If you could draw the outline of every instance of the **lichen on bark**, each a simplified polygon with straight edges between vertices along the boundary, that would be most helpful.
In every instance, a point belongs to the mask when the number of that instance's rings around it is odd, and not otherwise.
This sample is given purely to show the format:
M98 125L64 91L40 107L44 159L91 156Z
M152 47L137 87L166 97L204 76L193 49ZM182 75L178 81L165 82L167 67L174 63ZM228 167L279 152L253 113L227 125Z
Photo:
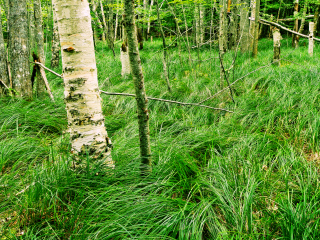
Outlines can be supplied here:
M75 0L63 1L65 0L56 0L54 1L59 31L65 88L64 92L68 122L68 131L70 134L73 153L75 157L75 167L83 167L86 163L82 161L82 155L86 156L88 154L95 160L95 164L107 166L113 168L114 164L111 155L111 142L108 136L105 128L97 77L97 72L91 24L91 18L88 0L79 1Z

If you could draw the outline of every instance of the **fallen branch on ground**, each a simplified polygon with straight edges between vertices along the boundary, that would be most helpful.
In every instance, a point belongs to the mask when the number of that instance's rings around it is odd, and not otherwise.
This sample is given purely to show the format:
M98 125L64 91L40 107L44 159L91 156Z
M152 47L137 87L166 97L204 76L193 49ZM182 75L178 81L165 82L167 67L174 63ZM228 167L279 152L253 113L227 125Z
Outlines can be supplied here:
M207 108L215 110L225 111L228 112L232 113L234 112L226 109L220 108L216 108L204 105L201 105L197 103L187 103L170 100L164 99L155 98L151 97L147 97L148 100L152 100L165 102L177 104L185 106L195 106ZM115 93L107 92L100 90L100 93L103 93L107 95L116 95L123 96L136 97L136 95L135 94L121 93Z

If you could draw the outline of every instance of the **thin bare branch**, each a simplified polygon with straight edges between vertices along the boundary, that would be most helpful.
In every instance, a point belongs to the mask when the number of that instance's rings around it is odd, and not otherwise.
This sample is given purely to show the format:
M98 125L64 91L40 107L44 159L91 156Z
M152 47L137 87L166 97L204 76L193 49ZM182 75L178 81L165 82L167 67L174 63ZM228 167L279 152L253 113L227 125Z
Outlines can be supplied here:
M298 32L292 30L282 26L282 25L269 21L265 20L260 18L259 21L260 23L264 24L268 25L267 24L271 25L276 26L282 29L292 33L296 35L298 35L302 37L309 38L309 36L307 35L302 34ZM320 39L316 38L312 38L315 39L313 40L320 41Z
M63 78L63 76L46 67L41 63L37 62L32 62L30 63L36 64L48 71L61 78Z
M170 100L157 98L149 97L147 97L147 99L152 100L165 102L177 104L185 106L195 106L207 108L215 110L225 111L228 112L232 113L234 112L226 109L220 108L216 108L204 105L203 105L196 103L187 103ZM100 94L101 93L108 95L126 96L132 97L136 97L136 95L135 94L121 93L113 93L100 90Z

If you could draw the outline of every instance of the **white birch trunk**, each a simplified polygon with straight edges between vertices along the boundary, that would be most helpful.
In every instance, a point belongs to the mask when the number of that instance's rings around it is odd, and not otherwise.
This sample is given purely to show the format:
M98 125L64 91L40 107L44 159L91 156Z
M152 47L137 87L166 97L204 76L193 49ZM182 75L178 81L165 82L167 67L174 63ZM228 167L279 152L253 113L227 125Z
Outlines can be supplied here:
M254 38L255 26L255 20L256 0L251 0L250 7L251 11L251 15L249 31L250 47L251 50L253 47Z
M277 62L274 64L278 64L276 65L280 66L280 60L279 62L280 56L281 39L281 37L280 30L277 28L273 28L273 41L274 51L273 62Z
M308 52L311 57L313 56L314 40L313 41L314 33L314 26L315 26L314 22L310 22L309 25L309 43Z
M125 50L122 46L120 49L120 58L122 66L122 69L121 74L124 78L125 77L131 73L130 63L129 60L128 48L127 46Z
M111 157L111 143L108 137L104 124L104 118L102 114L101 101L98 84L97 75L97 69L96 65L90 14L89 4L87 0L67 0L54 0L56 8L55 8L58 22L62 57L63 74L65 86L65 99L68 121L68 130L71 136L71 141L73 152L76 156L86 155L88 153L95 159L99 159L96 163L111 167L115 167ZM77 161L75 167L83 167L80 157L76 157Z

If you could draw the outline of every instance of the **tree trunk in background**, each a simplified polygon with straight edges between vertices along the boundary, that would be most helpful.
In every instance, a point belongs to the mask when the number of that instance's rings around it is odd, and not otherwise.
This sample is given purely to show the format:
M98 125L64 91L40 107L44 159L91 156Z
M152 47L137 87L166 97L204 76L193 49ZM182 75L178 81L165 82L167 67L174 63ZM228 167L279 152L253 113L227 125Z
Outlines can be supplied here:
M255 28L254 32L253 49L253 54L252 54L254 58L256 58L258 53L258 48L259 32L259 21L260 5L260 0L254 0L256 1L255 12Z
M108 31L108 24L107 26L105 15L103 6L102 1L103 0L99 0L99 3L102 17L103 29L104 29L103 31L103 35L109 34Z
M143 13L142 29L142 35L145 40L147 40L147 28L145 24L146 23L147 15L148 0L143 0L143 6L144 12L143 10L144 15Z
M7 56L4 41L2 29L2 25L1 6L0 7L0 81L1 79L0 86L0 97L8 93L8 89L6 89L10 87L10 85L8 71L7 60Z
M58 25L55 10L55 5L53 3L53 29L52 46L52 50L51 48L52 53L51 64L51 68L57 68L59 65L59 55L60 51L59 44L59 36Z
M41 63L45 64L44 43L43 31L42 22L42 21L41 0L34 0L34 13L36 36L37 51L38 59L39 57ZM37 77L37 96L40 97L44 95L45 91L45 85L44 80L41 75L39 70Z
M120 49L120 58L122 66L121 76L125 77L130 74L131 74L131 69L129 59L129 50L127 44L127 38L126 33L124 29L123 23L124 19L123 15L122 18L122 38L123 42L122 45Z
M114 44L114 34L113 17L113 0L110 0L109 12L108 27L108 31L107 36L109 48L112 50L113 54L114 58L115 57Z
M251 0L250 7L251 11L251 15L249 31L250 47L251 51L253 48L254 36L255 28L256 20L255 22L256 8L256 4L257 0Z
M317 35L318 30L317 32L318 26L319 18L320 2L319 2L316 8L314 15L314 22L313 20L314 24L314 35Z
M168 74L167 67L167 50L165 37L161 22L160 15L160 11L159 7L158 0L156 0L157 10L157 15L158 23L162 38L163 44L163 66L164 74L167 84L168 91L171 92L171 88Z
M220 88L223 89L224 85L224 79L223 62L223 58L225 51L224 44L226 36L226 31L225 26L226 16L227 6L226 1L223 1L223 5L221 6L220 7L220 12L219 17L220 15L219 28L219 47L220 65Z
M280 66L280 61L278 61L280 58L280 53L281 41L281 37L280 30L278 28L272 27L273 34L274 50L273 62L277 62L275 64L279 66Z
M304 9L303 7L303 12L301 22L301 24L298 32L301 33L303 32L305 26L306 16L307 11L308 7L308 2L305 2ZM297 44L299 44L300 35L299 37L297 34L297 42L298 40Z
M184 18L184 22L185 26L186 36L187 45L189 60L189 64L191 67L192 61L191 53L190 49L191 49L189 40L188 27L186 16L184 6L184 4L181 4Z
M199 3L197 3L195 7L195 28L196 26L195 33L195 40L196 38L195 44L197 45L203 42L204 38L204 8L203 4Z
M134 9L134 0L124 0L124 12L123 16L124 20L124 25L128 40L129 52L130 63L133 77L134 81L136 98L137 104L138 116L139 130L140 148L141 162L141 170L143 175L150 171L151 171L151 156L149 122L149 116L147 106L148 101L146 96L144 84L144 79L142 71L140 56L139 54L137 38L135 30Z
M151 0L149 11L150 11L148 16L148 20L147 33L147 40L150 36L150 28L151 24L150 20L152 8L154 1L155 0Z
M36 50L36 46L35 37L36 39L35 19L34 8L31 3L29 4L28 5L28 22L29 46L31 52Z
M313 56L314 40L314 24L313 22L309 22L309 41L308 52L311 58Z
M11 67L11 71L13 84L13 88L18 96L28 99L32 99L32 86L30 76L29 50L28 31L27 4L25 0L9 0L10 23L10 34L9 47Z
M111 157L111 143L109 139L105 128L97 77L97 71L91 24L91 18L88 0L67 0L54 0L56 14L58 23L60 39L62 58L63 73L65 88L65 99L68 122L68 130L70 134L73 153L76 155L84 156L88 153L96 159L95 163L114 168L114 163ZM82 163L79 157L73 167L83 167L87 163Z
M117 6L116 15L115 23L114 40L115 42L117 40L117 36L118 24L119 11L118 0L116 2Z
M298 32L298 25L299 21L297 17L298 16L299 0L294 0L294 17L296 18L294 22L294 28L293 30L297 32ZM296 48L297 46L298 48L298 39L297 35L293 34L292 37L292 46Z
M239 10L240 0L233 0L232 3L233 6L232 7L230 10L231 11L230 20L230 31L231 35L230 40L230 48L235 47L237 46L238 38L238 26L239 16L238 18Z
M95 0L92 0L92 10L95 15L95 19L98 26L100 30L101 34L102 41L104 42L106 41L105 32L103 26L101 22L98 14L96 8L97 10L97 6Z
M249 18L248 20L249 13L248 8L248 4L246 0L242 0L241 2L240 9L240 26L241 48L241 52L243 53L248 51L249 49L250 44L249 37Z

